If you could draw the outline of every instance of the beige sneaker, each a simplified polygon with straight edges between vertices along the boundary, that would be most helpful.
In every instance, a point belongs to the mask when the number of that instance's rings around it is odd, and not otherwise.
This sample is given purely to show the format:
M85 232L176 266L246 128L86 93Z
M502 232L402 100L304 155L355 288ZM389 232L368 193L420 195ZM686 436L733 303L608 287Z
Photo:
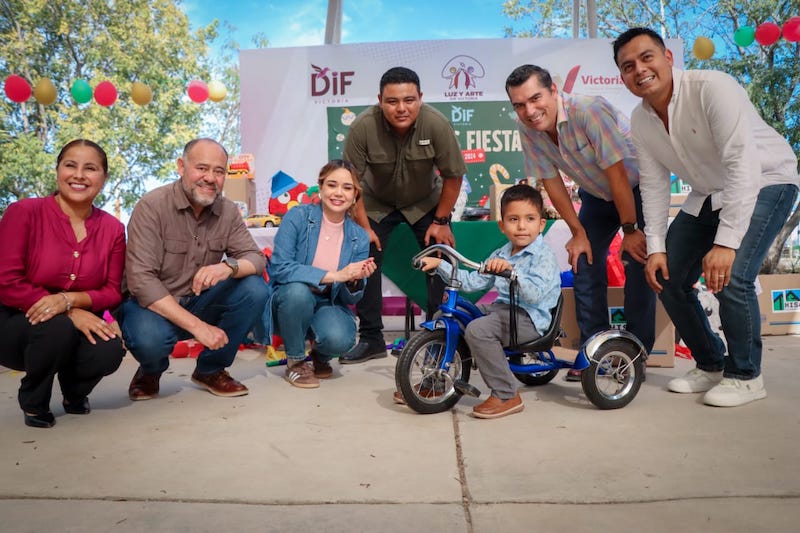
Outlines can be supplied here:
M291 366L287 363L285 378L287 382L296 387L303 388L318 388L320 385L320 381L314 374L313 364L309 361L304 361Z
M691 370L681 377L673 379L667 384L668 390L678 393L695 393L708 391L718 384L722 379L722 371L714 372L709 372L696 368Z
M720 407L734 407L746 404L761 399L765 398L767 394L763 384L763 378L761 374L758 377L750 380L743 380L731 378L724 378L714 387L705 394L704 399L704 403L708 405Z

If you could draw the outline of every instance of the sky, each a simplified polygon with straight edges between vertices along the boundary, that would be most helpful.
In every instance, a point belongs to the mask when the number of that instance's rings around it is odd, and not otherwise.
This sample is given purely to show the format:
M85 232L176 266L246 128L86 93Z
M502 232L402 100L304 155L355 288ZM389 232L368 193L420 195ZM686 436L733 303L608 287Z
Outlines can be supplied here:
M480 38L500 38L504 36L504 26L510 26L512 21L502 13L502 0L342 0L341 44L386 41ZM217 0L183 0L182 7L194 28L210 23L215 19L228 22L237 28L236 40L242 49L253 48L251 37L260 32L268 39L270 47L285 47L323 45L324 41L328 1L324 0L232 0L224 2Z

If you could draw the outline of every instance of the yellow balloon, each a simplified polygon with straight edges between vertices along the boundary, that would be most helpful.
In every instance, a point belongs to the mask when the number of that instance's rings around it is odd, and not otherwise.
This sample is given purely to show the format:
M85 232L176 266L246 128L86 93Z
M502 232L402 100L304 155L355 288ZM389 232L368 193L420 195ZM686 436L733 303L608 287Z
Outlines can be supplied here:
M693 52L696 58L703 60L709 59L713 56L715 51L715 47L712 41L706 37L701 36L696 38L693 45Z
M139 105L146 105L152 101L152 91L149 86L143 83L139 82L133 82L131 86L131 97L134 102Z
M215 102L220 102L225 98L227 94L227 90L224 84L219 81L213 80L208 85L209 99Z
M57 90L49 78L43 78L38 81L33 89L33 94L36 100L41 104L46 106L55 102L57 98Z

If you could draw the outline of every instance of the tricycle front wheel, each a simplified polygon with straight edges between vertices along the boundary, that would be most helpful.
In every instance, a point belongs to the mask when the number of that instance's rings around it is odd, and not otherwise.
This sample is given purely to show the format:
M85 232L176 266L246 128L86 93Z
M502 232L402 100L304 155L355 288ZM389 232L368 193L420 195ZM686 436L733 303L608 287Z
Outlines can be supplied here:
M395 372L396 384L408 407L421 414L430 414L442 412L450 409L459 401L461 394L454 388L454 382L458 380L468 382L471 369L469 351L465 342L460 338L453 359L447 368L440 368L446 352L446 334L444 328L436 330L423 330L412 337L405 345L398 359Z

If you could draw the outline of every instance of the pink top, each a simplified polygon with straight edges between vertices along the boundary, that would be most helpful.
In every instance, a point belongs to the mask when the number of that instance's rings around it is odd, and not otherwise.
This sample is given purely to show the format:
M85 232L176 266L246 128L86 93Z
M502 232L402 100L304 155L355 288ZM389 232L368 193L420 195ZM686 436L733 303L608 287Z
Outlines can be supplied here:
M61 210L53 195L45 198L23 199L10 205L0 220L0 242L2 246L0 257L0 304L26 311L43 296L64 291L84 291L91 297L92 310L96 312L115 307L121 302L121 286L125 257L125 230L123 224L106 212L95 207L85 223L87 235L81 242L77 241L68 216Z
M318 243L312 265L313 266L329 272L335 272L339 270L339 262L344 233L344 220L338 223L334 223L328 220L323 214Z

